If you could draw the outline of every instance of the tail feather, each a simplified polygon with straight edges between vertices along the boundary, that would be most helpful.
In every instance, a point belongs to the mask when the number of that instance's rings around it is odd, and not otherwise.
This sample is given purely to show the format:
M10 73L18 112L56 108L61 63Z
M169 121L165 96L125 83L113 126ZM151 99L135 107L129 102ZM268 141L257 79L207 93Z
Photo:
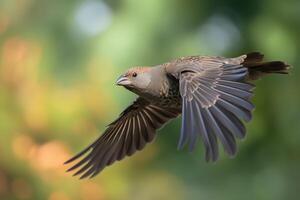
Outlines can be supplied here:
M258 52L251 52L250 54L249 52L246 56L245 61L244 59L244 64L253 63L262 62L262 61L264 57L264 55Z
M282 61L277 61L263 62L263 55L257 52L253 52L248 54L243 63L244 66L248 68L249 74L249 78L253 80L255 80L267 74L273 73L282 74L288 74L290 66L289 65Z

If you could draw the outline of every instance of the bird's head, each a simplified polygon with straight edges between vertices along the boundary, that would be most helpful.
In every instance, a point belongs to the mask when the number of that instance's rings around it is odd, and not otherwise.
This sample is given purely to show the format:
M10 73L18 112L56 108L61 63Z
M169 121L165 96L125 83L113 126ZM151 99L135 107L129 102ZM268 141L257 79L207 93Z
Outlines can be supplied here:
M128 89L134 91L141 91L146 89L151 81L150 67L134 67L132 68L131 68L122 75L117 79L116 84L120 86L123 86Z

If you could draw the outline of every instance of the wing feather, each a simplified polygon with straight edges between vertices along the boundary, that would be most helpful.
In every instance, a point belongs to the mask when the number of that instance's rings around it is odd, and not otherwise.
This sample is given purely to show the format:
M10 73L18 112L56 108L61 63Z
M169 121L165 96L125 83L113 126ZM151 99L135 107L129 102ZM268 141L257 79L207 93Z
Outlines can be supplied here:
M218 157L218 141L220 141L225 151L232 156L236 154L237 149L236 138L244 138L246 131L243 121L247 121L251 120L254 105L250 101L253 94L254 85L250 84L245 81L249 70L241 64L246 56L233 59L228 59L220 57L193 57L183 58L170 64L167 69L167 72L179 80L179 88L182 99L182 124L180 137L178 147L183 148L185 144L189 144L189 149L193 150L198 135L204 143L206 158L207 161L215 161Z
M73 176L80 175L81 179L88 177L93 177L103 170L107 166L112 164L117 160L121 160L126 156L130 156L139 150L143 149L147 143L152 141L155 135L155 131L168 121L173 118L177 117L180 112L180 110L173 108L161 108L154 105L142 98L138 98L133 104L124 110L116 120L112 122L101 136L94 142L82 151L64 163L66 164L74 161L82 157L82 159L66 171L71 171L80 168Z

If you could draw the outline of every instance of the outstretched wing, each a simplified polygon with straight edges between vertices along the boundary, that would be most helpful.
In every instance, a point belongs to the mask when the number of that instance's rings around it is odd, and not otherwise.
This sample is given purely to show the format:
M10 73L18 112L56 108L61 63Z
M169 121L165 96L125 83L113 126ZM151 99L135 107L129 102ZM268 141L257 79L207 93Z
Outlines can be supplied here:
M74 175L82 174L80 178L93 177L99 173L103 168L113 163L117 160L121 160L126 156L130 156L135 152L144 148L145 144L152 141L155 135L156 130L172 118L177 117L180 111L172 109L161 108L150 103L142 98L138 98L132 105L125 109L117 119L111 123L102 135L93 143L85 149L64 163L69 163L81 157L89 152L85 157L67 171L71 171L80 168Z
M243 67L242 62L245 57L241 57L233 59L228 59L220 57L191 57L180 60L176 64L177 77L180 83L180 93L182 97L182 123L180 139L178 147L182 149L187 142L192 151L199 135L205 144L206 154L206 160L217 160L218 156L218 144L217 140L220 140L226 152L230 155L235 155L237 150L235 138L244 138L246 130L242 120L247 121L251 120L251 112L254 107L250 100L254 86L244 81L247 74L247 68Z

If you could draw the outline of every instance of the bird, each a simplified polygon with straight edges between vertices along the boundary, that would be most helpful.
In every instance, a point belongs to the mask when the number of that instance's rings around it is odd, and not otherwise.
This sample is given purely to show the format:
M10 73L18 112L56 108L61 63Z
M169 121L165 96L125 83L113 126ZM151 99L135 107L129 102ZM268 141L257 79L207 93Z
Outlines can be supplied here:
M142 149L156 137L156 131L171 120L181 116L181 127L178 145L178 150L186 147L193 152L198 141L203 141L206 162L216 162L219 156L219 146L223 146L224 152L233 158L237 152L237 140L245 138L246 132L245 123L251 120L254 106L251 100L255 88L254 81L270 74L288 74L290 66L282 61L263 61L264 55L258 52L253 52L236 57L230 58L218 56L185 56L156 66L134 67L129 69L117 79L116 85L121 86L134 93L139 97L121 113L116 120L109 124L103 134L99 136L96 140L80 152L65 162L66 165L76 160L78 162L66 171L78 170L72 175L80 175L80 179L91 178L97 175L106 167L129 156Z

